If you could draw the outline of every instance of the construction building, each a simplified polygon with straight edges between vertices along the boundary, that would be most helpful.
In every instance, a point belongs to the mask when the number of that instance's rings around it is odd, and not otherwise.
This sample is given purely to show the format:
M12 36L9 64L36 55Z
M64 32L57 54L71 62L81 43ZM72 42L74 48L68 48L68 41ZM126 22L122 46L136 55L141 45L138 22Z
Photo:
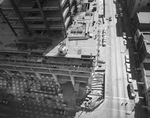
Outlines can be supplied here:
M74 13L75 9L75 4L76 4L75 0L45 0L47 1L39 0L11 0L4 0L1 4L1 12L2 16L6 16L3 18L9 23L10 27L15 35L17 36L19 35L17 31L21 29L24 30L24 35L34 36L35 35L45 35L45 33L50 36L55 32L60 33L65 37L66 37L66 30L70 22L71 16Z
M97 37L100 41L100 35L97 36L98 28L94 23L97 19L96 8L93 4L100 4L96 2L83 2L75 0L3 0L0 4L1 22L0 45L0 86L1 102L6 103L11 102L14 112L19 114L9 114L14 118L21 117L38 117L39 113L41 118L45 118L50 116L44 116L42 110L46 109L52 117L56 117L54 114L68 115L66 111L72 110L73 111L79 109L91 86L93 76L99 76L100 88L98 93L96 89L92 94L97 94L98 98L103 98L103 81L105 69L100 69L101 72L94 74L94 67L97 63L96 58L99 52L97 46ZM31 112L29 113L25 113L27 109ZM102 60L101 63L105 63Z

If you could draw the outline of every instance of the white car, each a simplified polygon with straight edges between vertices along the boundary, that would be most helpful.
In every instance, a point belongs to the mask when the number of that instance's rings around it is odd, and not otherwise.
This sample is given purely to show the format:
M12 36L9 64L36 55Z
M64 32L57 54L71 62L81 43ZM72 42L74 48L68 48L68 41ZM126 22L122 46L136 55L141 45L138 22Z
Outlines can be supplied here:
M103 39L106 40L107 36L105 35L104 34Z
M123 32L123 38L126 39L127 37L125 32Z
M106 46L106 42L102 42L102 46L105 47Z
M132 77L131 73L128 73L127 75L127 79L129 83L132 83Z
M126 63L129 63L130 62L129 55L125 55L125 59Z
M129 93L130 99L134 99L136 96L136 92L135 94L134 88L132 83L129 83L128 87L129 85Z
M125 40L123 41L124 45L127 45L127 41Z
M103 36L104 35L106 34L106 30L104 29L102 32Z
M121 4L118 4L119 11L121 12L122 10Z
M123 13L120 13L120 16L123 17Z
M115 14L115 17L118 18L118 14Z
M114 3L116 3L116 0L113 0Z
M126 70L127 72L131 72L130 63L126 63Z

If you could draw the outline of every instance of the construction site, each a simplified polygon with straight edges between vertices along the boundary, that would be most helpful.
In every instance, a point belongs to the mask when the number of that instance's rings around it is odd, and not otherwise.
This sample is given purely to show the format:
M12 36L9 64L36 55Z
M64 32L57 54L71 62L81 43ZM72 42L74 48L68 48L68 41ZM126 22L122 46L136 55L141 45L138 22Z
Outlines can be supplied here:
M100 29L103 22L103 0L0 0L0 42L0 108L0 117L5 118L62 118L73 118L78 110L93 110L104 101L105 67L105 57L99 55L101 52L105 51L105 41L101 41L102 33L106 33L104 28L101 33ZM3 109L7 106L7 110Z

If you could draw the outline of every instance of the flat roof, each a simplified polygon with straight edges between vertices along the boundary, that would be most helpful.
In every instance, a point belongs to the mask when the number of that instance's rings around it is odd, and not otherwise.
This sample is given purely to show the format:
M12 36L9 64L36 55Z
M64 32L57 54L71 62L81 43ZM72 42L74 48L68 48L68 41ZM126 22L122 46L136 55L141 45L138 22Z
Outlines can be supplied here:
M85 21L83 22L87 25L86 29L87 28L85 33L89 32L92 36L91 38L78 39L75 38L72 40L67 39L69 38L63 39L64 38L59 36L49 37L53 39L52 44L50 45L45 49L40 48L36 49L31 49L29 48L25 50L19 50L17 46L15 45L16 43L16 38L6 23L1 23L2 21L2 19L0 19L0 26L1 24L0 31L0 51L3 52L19 52L17 51L24 52L36 52L43 53L44 56L52 56L57 57L59 52L58 51L59 46L60 48L60 43L65 42L68 50L66 55L65 56L65 57L76 58L80 58L83 56L96 56L97 52L97 48L98 44L96 36L97 34L97 28L96 22L94 26L93 23L94 19L98 17L96 17L93 15L92 16L88 15L86 17L86 12L80 12L76 17L75 15L74 20L80 22L82 25L83 20ZM34 43L34 40L35 36L31 37L27 37L22 33L25 31L18 29L20 30L15 30L20 37L20 34L22 38L24 39L30 40L31 38L31 42L29 46L33 43ZM92 10L94 6L90 3L90 7L89 11L93 14L91 11ZM84 16L84 19L81 19L83 18ZM91 2L94 3L96 2ZM68 30L69 32L69 29ZM84 33L83 34L84 36Z
M138 20L139 18L139 23L150 24L150 12L139 12L138 14L137 12Z
M91 2L90 5L89 11L83 12L81 12L73 18L75 20L73 20L75 24L74 25L72 24L68 29L67 33L69 34L67 38L63 41L61 41L66 43L66 47L68 50L66 55L64 56L67 57L76 58L80 58L85 55L86 56L96 56L97 54L97 45L98 47L97 37L96 37L98 32L96 22L95 25L93 25L93 21L97 21L97 17L95 16L96 12L92 12L92 8L96 6L91 5L96 2ZM58 45L48 52L45 56L58 56L58 49L60 46L60 44L58 44ZM75 35L70 33L72 29L75 32L79 30L81 31L82 29L82 33ZM86 24L86 30L80 25L82 24ZM83 34L87 34L88 32L92 37L90 38ZM71 40L70 41L69 36L73 37L73 40ZM93 15L87 14L85 13L90 13ZM79 38L76 38L77 37Z
M147 77L144 77L145 85L146 85L146 89L148 89L150 86L150 63L144 63L143 66L144 64L145 76Z
M146 43L145 47L146 45L146 49L149 54L150 54L150 34L143 34L144 38L145 42L146 41L145 45Z
M147 90L150 86L150 70L145 70L146 74L145 82L146 86L146 88Z
M85 40L71 40L69 41L67 37L66 41L66 43L67 41L66 46L68 50L66 55L64 56L66 57L81 58L82 55L88 55L95 56L96 54L96 40L95 40L92 38ZM58 51L59 45L56 46L56 47L46 54L46 56L58 56Z
M94 28L98 25L92 25L93 21L93 14L91 17L90 15L86 16L86 12L83 12L81 13L73 19L76 24L69 27L68 30L68 34L69 34L71 35L68 35L68 38L66 38L63 42L67 43L66 44L66 47L68 50L66 55L64 56L66 57L81 58L82 54L84 57L84 55L88 56L92 55L90 56L96 56L97 52L97 50L96 49L98 44L97 43L97 39L95 37L97 33L97 28ZM61 46L59 45L58 45L55 47L50 51L45 55L47 56L58 56L58 48ZM84 25L85 23L88 30L81 30L85 32L83 33L82 31L81 38L79 34L75 35L72 36L71 34L70 32L74 30L76 30L75 32L79 31L81 27L82 28L85 29L80 25ZM89 32L92 36L91 38L87 37L84 35L82 35L86 33ZM73 37L72 41L71 39L70 41L69 36ZM78 38L75 37L80 37Z

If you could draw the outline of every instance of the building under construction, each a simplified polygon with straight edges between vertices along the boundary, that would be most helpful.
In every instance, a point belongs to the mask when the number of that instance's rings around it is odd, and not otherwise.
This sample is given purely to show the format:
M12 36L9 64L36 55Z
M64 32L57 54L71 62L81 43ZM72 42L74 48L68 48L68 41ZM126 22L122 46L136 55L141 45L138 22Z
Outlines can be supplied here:
M96 9L99 4L98 2L85 2L78 0L1 0L0 3L1 27L0 38L0 101L9 107L8 113L1 113L9 118L21 118L40 118L61 117L73 116L75 112L69 112L72 111L81 110L80 106L84 100L91 91L92 81L93 76L96 77L94 70L95 64L97 64L96 59L99 52L98 46L100 35L97 35L98 29L96 25L94 24L97 17L96 14ZM104 69L100 69L101 72L97 74L100 90L96 89L92 91L99 98L103 99L103 85ZM93 99L90 95L88 98Z

